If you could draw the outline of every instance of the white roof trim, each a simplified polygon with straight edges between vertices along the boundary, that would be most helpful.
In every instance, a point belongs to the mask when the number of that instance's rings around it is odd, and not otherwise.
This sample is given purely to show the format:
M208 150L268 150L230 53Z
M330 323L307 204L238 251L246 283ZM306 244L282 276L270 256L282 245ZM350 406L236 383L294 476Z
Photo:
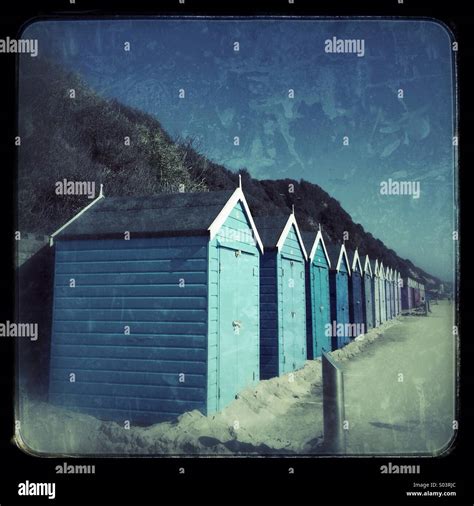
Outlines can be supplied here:
M63 230L67 227L95 204L100 200L104 198L103 191L103 186L101 183L100 187L100 191L99 196L88 205L80 211L72 218L52 234L50 235L49 244L51 248L54 244L54 237Z
M363 268L362 270L362 265L360 259L359 252L358 254L358 250L356 247L354 254L352 265L351 268L353 272L355 270L353 265L359 265L360 274L362 275L364 272Z
M310 252L309 257L310 261L314 261L313 260L315 256L318 245L321 243L329 268L331 268L331 264L329 255L328 254L322 234L321 230L318 230Z
M217 234L232 211L236 204L240 201L244 208L250 223L254 236L256 242L261 252L263 253L263 244L259 235L244 194L241 188L238 186L217 216L208 228L210 235L210 240L212 240Z
M278 252L282 248L285 241L292 226L294 225L295 227L297 238L303 253L305 260L307 260L308 256L302 239L300 233L299 228L293 213L291 213L279 238L276 245Z
M381 261L379 265L379 276L381 279L385 279L385 270L383 265L383 261Z
M380 267L378 259L375 259L375 264L373 273L375 277L380 277L379 273L379 269Z
M368 253L365 257L364 268L363 273L369 272L370 276L373 277L373 273L370 261L370 259Z
M340 263L341 265L342 256L344 255L346 262L348 270L348 274L351 275L351 266L347 253L347 251L344 244L342 244L340 250L337 264L336 269L338 272L340 269Z

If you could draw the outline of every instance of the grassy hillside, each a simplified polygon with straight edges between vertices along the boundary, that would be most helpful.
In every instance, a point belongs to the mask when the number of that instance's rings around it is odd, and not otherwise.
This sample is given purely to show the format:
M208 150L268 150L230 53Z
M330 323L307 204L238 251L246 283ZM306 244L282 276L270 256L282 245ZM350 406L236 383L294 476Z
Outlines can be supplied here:
M210 161L197 150L189 140L172 139L155 118L114 101L107 101L85 85L78 77L40 59L23 58L20 70L20 101L19 130L22 140L19 152L18 193L18 230L50 234L91 201L84 196L59 196L55 194L55 183L64 179L71 181L95 181L97 189L103 183L105 196L132 195L138 196L177 191L182 184L186 191L200 191L235 188L238 183L238 174ZM349 233L349 246L378 259L402 272L425 281L431 287L438 286L439 280L417 268L408 260L404 260L352 220L349 214L319 186L303 180L258 180L251 177L246 169L241 169L243 185L253 213L257 215L288 213L293 204L302 230L317 230L319 223L331 240L341 240L344 231ZM71 90L75 90L75 98L71 98Z

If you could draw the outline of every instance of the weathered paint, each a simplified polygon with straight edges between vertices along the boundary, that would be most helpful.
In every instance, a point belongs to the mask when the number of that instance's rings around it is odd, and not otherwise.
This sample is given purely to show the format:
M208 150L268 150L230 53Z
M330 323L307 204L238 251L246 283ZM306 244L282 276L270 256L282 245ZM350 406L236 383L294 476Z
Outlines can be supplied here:
M398 272L394 271L393 275L394 289L395 312L395 316L399 316L399 298L398 279Z
M347 329L350 323L349 312L349 288L350 266L346 260L345 255L342 255L342 260L339 265L331 260L332 266L329 277L330 285L331 325L340 325ZM337 335L332 334L332 346L333 350L344 346L350 342L350 337L345 330Z
M397 314L396 311L396 301L395 280L395 271L391 269L390 275L391 279L390 285L391 295L391 314L392 318L395 318Z
M380 288L379 294L380 314L380 318L381 324L387 322L386 299L385 273L385 269L382 261L379 265L379 290Z
M402 310L407 310L411 309L412 305L411 296L411 290L409 286L408 285L408 281L407 277L402 279L401 298L401 306Z
M397 288L398 292L398 313L401 314L402 310L402 292L403 280L399 271L398 274Z
M425 287L424 285L420 283L420 303L423 305L425 303L426 299L426 292Z
M208 402L211 412L222 409L245 387L259 381L259 358L260 342L259 303L260 277L259 272L260 256L250 234L250 223L243 207L239 202L235 207L215 237L209 244L210 257L209 276L209 379Z
M323 350L328 352L332 350L332 344L331 337L327 331L327 326L331 324L329 285L329 260L324 250L321 240L318 240L314 253L313 258L310 257L307 264L307 332L308 338L307 342L308 354L308 359L313 359L321 356Z
M307 356L306 329L306 302L305 257L294 226L292 226L289 231L283 244L279 250L266 250L261 259L260 276L261 295L260 320L261 324L260 371L261 377L266 379L299 369L303 366Z
M371 330L374 326L375 317L374 298L374 290L373 275L370 264L369 258L367 255L365 258L363 273L363 287L364 303L363 307L364 311L364 321L366 326L366 330Z
M414 307L417 307L421 305L420 285L418 282L415 282L415 285L413 290L414 296L413 295L414 303Z
M351 323L358 325L358 328L362 328L361 326L365 325L364 318L364 306L363 283L363 273L357 250L354 252L351 271L351 276L349 276L349 319Z
M401 289L402 285L401 276L400 272L397 272L397 282L396 286L397 294L397 301L398 313L396 314L400 315L402 310L402 298Z
M386 317L387 321L391 319L390 306L391 293L390 292L390 287L389 270L387 266L385 269L385 299L386 313Z
M403 279L402 296L402 309L407 310L411 309L416 307L416 282L411 278L408 277Z
M386 315L386 319L389 320L392 318L391 311L391 286L390 271L389 267L386 267L385 272L385 295Z
M375 260L375 263L373 265L373 273L372 282L373 294L374 316L374 326L376 327L380 326L381 322L380 305L380 286L379 267L378 260Z
M210 414L230 402L241 389L259 380L259 251L255 243L246 240L251 234L228 233L248 228L249 224L240 201L212 242L204 236L133 238L129 240L113 239L56 240L56 253L50 387L51 402L89 413L100 418L137 423L151 423L176 417L186 411L197 409L204 414ZM237 336L234 322L239 322ZM76 287L70 287L72 278Z

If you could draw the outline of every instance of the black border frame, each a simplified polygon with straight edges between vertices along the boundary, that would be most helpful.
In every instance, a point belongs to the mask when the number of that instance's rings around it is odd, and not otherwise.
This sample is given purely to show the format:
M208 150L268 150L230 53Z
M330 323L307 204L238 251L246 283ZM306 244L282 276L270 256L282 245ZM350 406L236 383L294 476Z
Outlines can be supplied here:
M55 481L57 486L56 504L172 504L397 504L406 502L434 504L430 498L408 500L405 495L414 478L407 476L380 475L380 465L387 463L388 458L276 458L202 458L75 459L73 463L96 464L96 474L79 476L56 475L53 468L68 459L43 459L29 456L20 451L12 441L13 414L11 402L13 387L13 342L4 340L0 344L0 391L2 402L0 417L0 459L4 465L0 477L0 504L51 504L47 498L22 498L17 496L17 484L22 481ZM470 365L473 349L469 331L474 320L474 313L470 313L468 294L474 275L469 260L469 227L464 216L468 217L470 167L468 161L474 150L469 138L474 121L470 114L473 105L470 93L474 87L468 71L473 58L474 41L468 40L474 27L474 16L469 15L467 5L455 0L441 6L415 0L404 0L403 5L394 0L385 2L349 0L333 2L296 0L291 4L284 0L246 4L231 0L219 6L197 0L185 0L185 4L166 0L154 6L144 0L108 2L101 0L77 0L74 6L68 0L47 2L40 0L34 7L22 3L3 5L0 21L0 37L15 37L29 19L56 16L87 17L149 15L181 16L208 15L233 16L257 15L268 16L362 16L435 18L448 26L459 42L458 75L463 109L459 110L460 158L459 186L461 214L461 258L468 260L462 264L463 278L458 288L460 297L461 361L460 395L461 399L460 426L455 448L447 456L417 461L400 458L396 463L409 465L420 462L422 473L415 479L419 481L457 481L457 498L436 499L436 504L474 504L474 498L470 466L472 442L470 429L473 419L472 395L474 380ZM13 55L0 55L4 105L0 121L2 132L0 145L3 162L2 196L0 200L3 234L3 253L7 255L1 264L0 291L2 320L13 319L14 254L13 245L14 172L16 153L13 141L16 129L15 78L15 59ZM179 467L185 468L185 473L180 475ZM289 467L294 468L294 474L289 474ZM227 493L221 496L220 486Z

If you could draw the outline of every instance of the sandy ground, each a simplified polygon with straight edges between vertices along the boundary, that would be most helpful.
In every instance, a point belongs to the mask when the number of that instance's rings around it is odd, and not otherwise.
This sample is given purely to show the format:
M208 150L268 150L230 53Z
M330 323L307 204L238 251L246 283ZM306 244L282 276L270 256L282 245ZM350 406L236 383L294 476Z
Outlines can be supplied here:
M17 434L18 444L27 451L37 454L83 455L87 454L130 455L185 454L189 455L282 454L319 454L325 450L322 444L323 421L321 363L319 359L306 362L304 368L290 375L262 381L255 387L245 390L225 410L207 418L197 411L183 414L177 421L157 424L149 427L132 427L127 429L117 423L101 421L91 416L56 407L46 403L22 400L21 428ZM416 316L400 317L387 323L332 354L344 370L345 382L346 418L349 422L349 430L345 432L347 452L354 454L380 453L435 452L449 440L452 419L453 385L452 306L443 303L433 307L433 314L428 318ZM403 382L398 381L398 373L403 373Z

